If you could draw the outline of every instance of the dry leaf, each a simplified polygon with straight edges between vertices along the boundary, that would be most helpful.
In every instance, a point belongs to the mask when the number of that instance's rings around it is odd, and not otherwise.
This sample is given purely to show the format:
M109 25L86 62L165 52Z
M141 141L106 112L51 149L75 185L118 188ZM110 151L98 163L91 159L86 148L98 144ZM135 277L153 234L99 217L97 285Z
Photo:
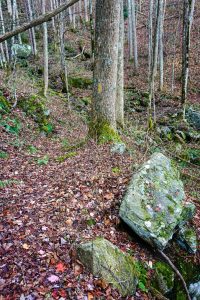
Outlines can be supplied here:
M66 268L62 262L59 262L56 266L56 271L59 272L64 272Z
M59 277L55 275L51 275L48 277L48 281L52 282L50 283L54 283L58 281L59 281Z
M25 243L22 245L22 247L23 249L28 250L30 247L31 246Z

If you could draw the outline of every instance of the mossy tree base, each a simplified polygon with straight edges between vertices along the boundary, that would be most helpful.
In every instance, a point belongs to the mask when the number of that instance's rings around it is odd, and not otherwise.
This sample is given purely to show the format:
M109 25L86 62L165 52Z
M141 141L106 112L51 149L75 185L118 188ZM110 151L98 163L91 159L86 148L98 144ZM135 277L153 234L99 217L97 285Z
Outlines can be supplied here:
M117 132L108 122L104 121L96 120L98 121L91 121L89 124L89 136L95 139L101 144L109 142L121 142L121 139L118 133Z

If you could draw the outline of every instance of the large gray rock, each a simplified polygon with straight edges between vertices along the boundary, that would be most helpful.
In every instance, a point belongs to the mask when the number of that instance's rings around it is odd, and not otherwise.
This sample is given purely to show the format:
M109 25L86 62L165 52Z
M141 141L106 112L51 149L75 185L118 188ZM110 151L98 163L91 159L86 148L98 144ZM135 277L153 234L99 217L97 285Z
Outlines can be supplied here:
M196 111L190 108L190 110L189 108L186 114L186 117L189 123L198 130L200 130L200 112L198 111Z
M185 196L182 182L179 178L179 173L172 161L162 154L160 153L155 153L141 168L133 177L120 207L120 216L124 222L128 224L139 236L153 246L163 249L174 234L176 226L185 222L184 218L185 218L184 200Z
M78 256L80 260L88 269L93 275L99 277L103 279L108 283L112 284L114 288L118 289L123 296L135 294L137 282L137 270L134 262L130 255L124 253L109 241L103 238L98 238L93 241L82 244L78 246L77 250Z
M31 46L26 44L14 44L11 48L12 56L13 56L20 58L24 58L22 59L28 58L31 54Z

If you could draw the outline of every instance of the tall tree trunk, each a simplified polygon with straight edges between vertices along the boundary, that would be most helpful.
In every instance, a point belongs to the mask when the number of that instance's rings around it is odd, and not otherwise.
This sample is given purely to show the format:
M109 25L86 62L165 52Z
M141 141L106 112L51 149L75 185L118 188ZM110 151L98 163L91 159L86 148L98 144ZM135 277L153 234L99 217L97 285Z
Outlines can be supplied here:
M149 0L149 13L148 36L148 51L149 49L148 57L149 73L149 81L150 79L152 67L152 46L153 42L152 44L153 34L153 8L154 0Z
M164 23L165 9L166 1L164 0L161 7L161 12L159 28L159 71L160 75L159 80L159 90L162 91L163 91L164 77L164 63L163 46L163 37Z
M155 82L154 83L157 69L158 53L158 47L159 35L159 31L161 15L161 8L163 4L163 0L157 0L157 10L156 23L154 35L153 57L151 72L149 87L149 126L152 127L152 122L156 123L155 101L154 91L155 87L154 88ZM152 104L153 106L153 121L152 118Z
M132 20L133 26L132 24L133 34L133 43L134 59L134 69L136 73L138 70L138 56L137 43L137 39L136 22L136 7L135 0L131 0L132 16Z
M0 14L1 26L2 34L5 34L5 30L4 19L2 7L2 3L0 0ZM5 50L5 57L7 61L8 62L9 62L9 58L8 45L7 41L4 42ZM3 49L3 44L1 44L2 46Z
M37 54L36 38L35 37L35 28L33 28L35 27L31 28L29 33L31 38L31 42L32 52L35 57ZM33 13L32 9L31 2L30 0L26 0L27 2L27 6L29 18L30 21L34 20L33 19Z
M64 37L64 16L63 11L60 15L60 46L61 64L61 77L63 82L63 86L64 90L67 94L68 107L70 108L69 88L68 81L68 75L66 62L65 58L65 54Z
M93 14L93 9L92 0L89 0L89 4L90 20L90 26L91 42L91 47L92 57L94 61L94 43L95 45L94 36L94 29Z
M90 130L92 135L102 136L104 130L108 129L114 132L116 129L116 115L115 111L116 101L116 87L117 79L118 57L119 28L120 14L120 0L97 0L96 5L95 50L94 79L92 110L92 120Z
M133 30L132 15L132 9L131 0L128 0L128 33L129 49L129 59L133 59L134 55L133 57Z
M44 94L45 98L47 96L48 84L48 39L47 22L43 23L43 47L44 65ZM45 3L46 5L46 0L42 0L42 12L44 15L46 10Z
M189 61L190 41L190 35L193 18L195 2L195 0L184 0L183 3L183 33L182 54L182 95L183 113L183 117L185 120L185 113L187 98L188 79L189 73Z
M118 63L117 82L117 88L116 107L116 121L119 126L122 127L124 126L124 17L123 6L123 2L122 0L120 4L121 6L119 28L119 35L118 54Z
M88 22L88 1L86 0L84 0L84 9L85 17L85 21Z

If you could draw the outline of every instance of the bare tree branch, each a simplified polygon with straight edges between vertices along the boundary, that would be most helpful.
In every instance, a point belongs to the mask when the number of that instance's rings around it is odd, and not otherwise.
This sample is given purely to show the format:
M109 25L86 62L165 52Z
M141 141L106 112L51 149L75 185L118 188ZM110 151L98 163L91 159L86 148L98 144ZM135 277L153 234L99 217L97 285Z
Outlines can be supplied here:
M65 4L64 4L53 10L45 14L40 16L32 21L28 23L25 23L20 26L16 27L15 30L8 32L0 36L0 43L12 37L29 29L37 26L43 24L41 23L47 22L60 13L73 5L79 1L80 0L71 0L69 3Z

